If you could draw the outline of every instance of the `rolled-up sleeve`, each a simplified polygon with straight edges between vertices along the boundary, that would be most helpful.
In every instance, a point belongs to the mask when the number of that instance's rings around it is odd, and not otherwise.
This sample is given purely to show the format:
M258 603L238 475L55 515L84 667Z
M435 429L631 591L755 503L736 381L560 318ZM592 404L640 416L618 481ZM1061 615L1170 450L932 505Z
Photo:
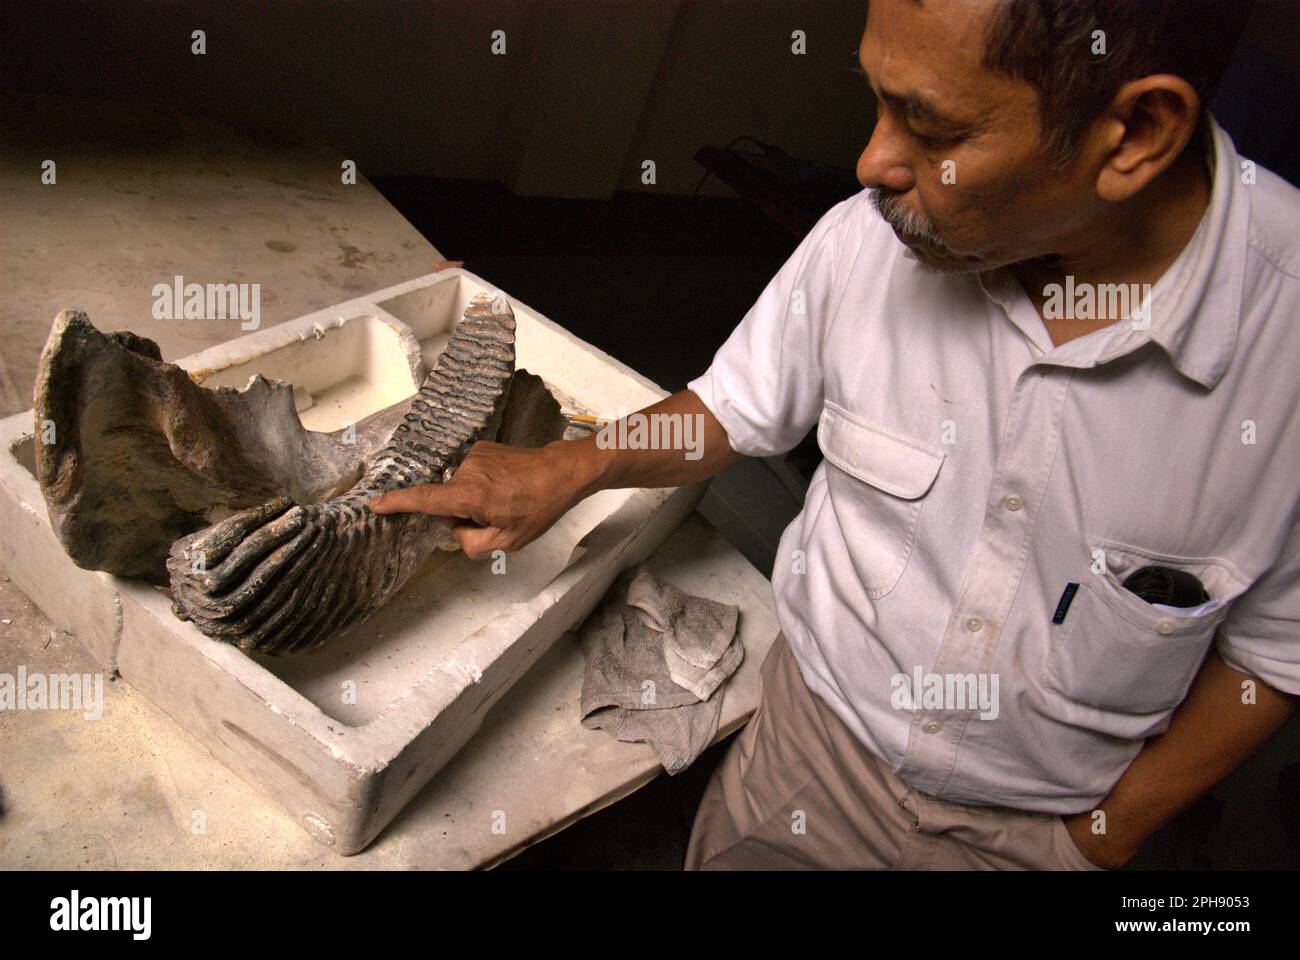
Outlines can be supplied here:
M1293 523L1277 561L1234 605L1217 633L1216 650L1227 665L1258 678L1277 690L1294 695L1300 695L1300 517Z
M836 284L841 222L852 197L829 210L807 235L719 350L707 372L687 384L723 426L735 451L750 456L770 456L791 450L817 422L823 402L823 342L837 298Z

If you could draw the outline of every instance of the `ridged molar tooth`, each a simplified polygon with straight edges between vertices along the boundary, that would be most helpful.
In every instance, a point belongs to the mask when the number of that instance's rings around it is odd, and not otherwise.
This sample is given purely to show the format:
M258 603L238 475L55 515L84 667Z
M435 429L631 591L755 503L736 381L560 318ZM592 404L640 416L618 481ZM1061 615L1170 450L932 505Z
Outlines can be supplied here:
M168 561L178 615L188 617L205 633L266 654L311 649L370 614L400 587L422 557L435 549L438 521L419 514L376 516L367 506L372 495L418 482L440 482L499 418L514 369L515 318L505 298L479 294L474 300L385 448L371 457L358 483L340 497L304 509L284 496L230 518L186 543L178 540ZM188 554L207 546L210 573L193 573Z
M513 360L513 351L509 346L485 342L471 343L462 338L453 338L447 345L446 352L450 357L468 363L475 363L503 369Z
M223 593L233 579L242 573L247 567L267 553L301 531L307 520L307 514L301 506L296 506L269 523L255 530L241 543L230 552L226 559L201 579L206 593Z
M272 551L257 563L241 583L228 592L220 595L213 594L201 589L195 591L193 612L197 614L194 618L197 623L200 619L208 621L227 620L245 610L259 598L277 572L287 568L286 576L293 578L303 574L304 566L293 562L298 553L320 534L315 527L308 527L296 535L293 539ZM201 587L201 580L193 585Z
M494 323L474 322L464 321L458 326L454 336L480 343L488 343L500 345L504 347L512 347L515 342L515 334Z
M294 504L292 498L281 496L261 505L238 513L216 524L192 540L189 548L190 558L202 554L207 564L220 563L234 547L253 531L291 508Z
M318 559L316 569L318 574L312 578L310 588L302 597L300 608L292 618L281 623L278 628L263 635L258 644L258 649L268 653L274 653L288 648L300 630L309 629L323 614L328 607L337 588L337 583L332 574L343 543L339 538L330 538L323 556Z

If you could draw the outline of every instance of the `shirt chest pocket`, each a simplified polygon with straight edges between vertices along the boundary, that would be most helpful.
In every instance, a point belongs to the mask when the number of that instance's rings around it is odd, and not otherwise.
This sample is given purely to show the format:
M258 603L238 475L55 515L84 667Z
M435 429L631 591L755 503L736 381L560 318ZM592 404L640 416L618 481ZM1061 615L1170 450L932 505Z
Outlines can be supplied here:
M896 586L912 554L922 507L946 454L915 439L866 420L827 400L818 425L818 442L827 462L826 479L829 495L859 578L870 597L882 597Z
M1083 707L1092 718L1090 725L1122 737L1138 735L1143 718L1170 710L1183 700L1231 603L1249 584L1229 562L1220 559L1163 556L1113 541L1094 538L1087 542L1094 562L1089 572L1081 574L1079 588L1060 625L1052 626L1053 639L1041 679L1044 686L1067 703ZM1163 566L1184 570L1199 578L1215 606L1202 612L1182 613L1154 606L1121 585L1125 577L1144 566Z

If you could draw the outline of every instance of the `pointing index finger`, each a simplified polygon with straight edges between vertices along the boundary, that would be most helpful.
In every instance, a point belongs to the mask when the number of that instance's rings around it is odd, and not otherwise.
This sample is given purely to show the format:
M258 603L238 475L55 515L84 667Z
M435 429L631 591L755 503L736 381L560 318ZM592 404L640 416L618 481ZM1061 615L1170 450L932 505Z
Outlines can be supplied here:
M446 518L459 518L472 519L476 504L465 488L455 485L454 480L444 484L423 484L389 491L370 501L370 508L379 515L403 512L418 512Z

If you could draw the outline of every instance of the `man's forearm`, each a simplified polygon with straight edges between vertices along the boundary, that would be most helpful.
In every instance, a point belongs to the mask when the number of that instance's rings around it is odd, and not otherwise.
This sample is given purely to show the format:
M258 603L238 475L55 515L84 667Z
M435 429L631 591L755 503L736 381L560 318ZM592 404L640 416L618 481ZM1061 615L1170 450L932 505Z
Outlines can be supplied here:
M1167 732L1149 740L1098 808L1105 813L1105 834L1094 834L1092 811L1072 818L1071 832L1084 853L1102 866L1118 866L1135 854L1149 836L1258 751L1295 712L1298 700L1226 665L1216 652L1211 651L1186 697L1173 716ZM1246 682L1253 683L1254 703L1244 696Z
M606 489L637 487L672 487L692 484L706 479L744 457L732 449L725 429L696 395L688 390L683 390L631 416L646 417L647 429L659 435L688 436L693 440L690 448L662 449L633 448L632 444L602 443L598 434L579 440L556 445L573 464L584 496ZM680 417L680 427L692 432L661 430L655 418ZM620 431L612 430L610 434L617 439Z

